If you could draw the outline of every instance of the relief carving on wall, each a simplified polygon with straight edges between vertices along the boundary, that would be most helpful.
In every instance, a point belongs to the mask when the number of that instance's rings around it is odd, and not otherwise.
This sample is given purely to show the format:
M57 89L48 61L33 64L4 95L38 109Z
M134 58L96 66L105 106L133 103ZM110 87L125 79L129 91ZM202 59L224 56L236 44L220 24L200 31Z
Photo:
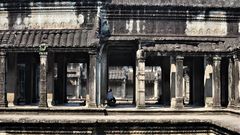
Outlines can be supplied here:
M16 17L17 19L13 21L15 22L9 22L11 21L8 16L8 13L6 12L0 15L0 19L2 20L0 23L0 28L1 30L14 29L79 29L84 22L84 17L82 14L76 15L75 12L52 12L48 11L48 13L43 12L37 13L31 13L27 15L19 14L16 13Z
M225 36L228 34L227 31L228 28L227 23L225 19L226 17L226 13L222 11L212 11L214 12L210 12L207 16L205 12L197 15L191 19L187 20L186 25L185 33L189 36ZM214 18L219 20L212 20L207 18Z

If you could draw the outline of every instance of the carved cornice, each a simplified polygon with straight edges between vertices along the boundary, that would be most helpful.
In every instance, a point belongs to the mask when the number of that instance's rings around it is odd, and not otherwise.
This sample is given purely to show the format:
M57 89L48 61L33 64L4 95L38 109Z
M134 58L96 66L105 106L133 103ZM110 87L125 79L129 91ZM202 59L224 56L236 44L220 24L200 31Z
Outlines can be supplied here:
M155 44L154 46L147 47L143 47L143 50L147 52L178 52L197 53L213 53L213 52L217 53L221 53L225 52L229 53L233 53L239 50L240 48L240 38L237 38L233 39L226 39L222 41L214 42L204 41L206 42L197 42L193 43L193 42L186 43L182 43L179 41L175 41L175 43L168 44L164 43Z

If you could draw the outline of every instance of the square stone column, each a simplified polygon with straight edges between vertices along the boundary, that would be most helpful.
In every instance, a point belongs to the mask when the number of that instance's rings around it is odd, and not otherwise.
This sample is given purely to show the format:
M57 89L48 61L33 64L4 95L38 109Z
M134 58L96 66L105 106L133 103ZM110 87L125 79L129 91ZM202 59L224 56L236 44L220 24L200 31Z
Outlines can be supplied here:
M137 78L136 82L137 86L136 92L137 90L136 95L136 108L142 109L140 108L145 108L145 52L141 49L140 48L137 52L137 67L138 65L137 70L136 80Z
M6 84L6 53L4 52L0 52L0 107L7 107L8 105L7 97Z
M154 81L154 99L158 99L160 96L160 91L159 86L160 76L158 72L159 71L155 71L154 78L155 76Z
M39 88L40 96L39 107L48 107L47 100L47 52L41 52L39 53L40 55L40 75Z
M125 77L122 81L121 88L122 88L121 93L121 95L122 99L126 98L126 81L127 81Z
M97 70L97 53L95 51L91 51L90 53L89 51L89 68L88 75L89 73L88 84L88 95L86 96L90 99L87 99L87 107L92 108L98 107L97 106L96 102L97 98L96 100L97 96L96 98L97 94L96 96L97 88L96 90L97 82L97 75L96 77L97 73L96 74Z
M183 61L184 57L180 56L176 56L175 60L173 60L172 66L176 65L175 66L175 71L176 69L175 77L174 77L171 72L171 79L172 77L171 82L172 80L171 85L176 85L172 88L172 92L174 92L173 96L171 100L171 107L174 108L179 109L183 108ZM170 71L173 72L173 70Z
M240 71L239 67L240 69L239 64L239 59L235 54L234 57L234 90L235 100L234 98L235 102L234 100L235 107L240 107L240 103L239 90L239 78L240 80L239 75Z
M47 72L47 91L48 89L47 94L48 106L52 106L53 101L54 89L55 89L54 86L54 80L55 82L54 75L54 65L55 67L54 53L48 53L47 61L48 65L47 63L48 67Z
M235 87L234 85L235 81L233 80L235 80L234 76L235 72L234 71L234 67L233 63L232 58L229 58L228 73L228 99L229 103L228 104L228 108L232 108L234 107L235 97L235 90L234 86Z
M220 108L221 106L221 80L220 71L221 61L221 57L217 56L214 56L213 59L213 108Z
M204 76L204 92L205 102L205 106L206 108L214 106L213 105L213 65L212 58L208 57L205 57L204 60L204 69L205 67Z

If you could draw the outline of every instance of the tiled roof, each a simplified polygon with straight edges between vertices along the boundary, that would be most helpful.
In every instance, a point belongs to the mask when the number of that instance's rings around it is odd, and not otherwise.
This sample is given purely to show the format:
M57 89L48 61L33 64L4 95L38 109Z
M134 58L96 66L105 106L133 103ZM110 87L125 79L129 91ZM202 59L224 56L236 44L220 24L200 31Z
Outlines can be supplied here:
M87 42L88 32L85 30L14 30L12 31L0 31L0 47L3 48L16 48L37 47L43 44L45 44L49 47L88 47Z

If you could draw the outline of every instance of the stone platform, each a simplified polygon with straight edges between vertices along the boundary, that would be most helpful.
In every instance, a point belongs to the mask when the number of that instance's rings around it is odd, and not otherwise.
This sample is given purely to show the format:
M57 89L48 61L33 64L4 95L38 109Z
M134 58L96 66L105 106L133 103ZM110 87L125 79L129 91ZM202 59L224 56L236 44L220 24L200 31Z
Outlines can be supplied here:
M91 109L75 107L56 107L48 108L26 107L10 107L6 109L0 109L0 127L6 127L3 129L8 129L8 131L13 134L18 133L29 133L29 130L44 134L51 133L50 131L52 127L59 126L61 133L65 134L69 133L72 134L74 129L74 133L83 134L92 134L96 131L94 127L104 126L108 125L107 128L111 128L111 125L116 125L126 127L132 127L130 128L135 130L128 133L146 133L145 128L149 126L154 133L160 134L160 129L165 128L169 128L173 125L181 126L187 124L187 125L183 127L194 127L194 125L199 126L201 130L206 130L212 129L209 127L217 127L223 129L231 134L240 134L240 110L224 109L214 109L192 108L186 108L179 110L167 108L148 108L144 109L126 108L101 108L103 109L95 108ZM135 131L136 124L141 126L145 126L144 131ZM112 128L111 133L119 133L121 132ZM71 131L67 132L66 129L66 125L70 126ZM173 129L178 129L172 126L171 133ZM41 129L45 130L49 132L42 132ZM97 131L96 135L97 134L102 131ZM36 128L36 127L40 127L40 130Z

